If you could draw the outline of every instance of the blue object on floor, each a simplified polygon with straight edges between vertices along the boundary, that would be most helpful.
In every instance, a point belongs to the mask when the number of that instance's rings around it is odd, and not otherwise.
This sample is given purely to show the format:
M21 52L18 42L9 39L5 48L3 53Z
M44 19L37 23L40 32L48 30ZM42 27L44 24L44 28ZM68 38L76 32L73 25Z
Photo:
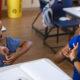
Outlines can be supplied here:
M80 42L80 35L77 35L72 38L71 39L69 42L69 45L70 49L73 49L74 45L73 47L73 43L75 45Z

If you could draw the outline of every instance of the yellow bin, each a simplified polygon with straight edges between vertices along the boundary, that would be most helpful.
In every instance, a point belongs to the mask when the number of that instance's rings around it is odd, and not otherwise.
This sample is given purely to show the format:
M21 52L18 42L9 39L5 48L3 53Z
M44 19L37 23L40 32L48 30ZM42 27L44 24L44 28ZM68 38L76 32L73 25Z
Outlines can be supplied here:
M7 0L8 13L8 17L11 18L18 18L22 16L22 0Z

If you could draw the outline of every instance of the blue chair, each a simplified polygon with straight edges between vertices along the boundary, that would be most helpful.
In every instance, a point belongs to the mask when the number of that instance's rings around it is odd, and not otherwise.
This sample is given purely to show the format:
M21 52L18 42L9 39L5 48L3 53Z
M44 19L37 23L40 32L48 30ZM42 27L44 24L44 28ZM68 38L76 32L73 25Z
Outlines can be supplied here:
M70 0L64 0L60 1L56 0L56 2L51 6L53 13L53 26L54 24L57 29L57 36L56 34L57 39L57 43L59 43L59 36L68 35L73 35L75 31L79 26L80 20L75 18L69 19L70 18L66 18L66 14L63 10L64 6L65 8L68 7L72 7L73 3L72 2L74 1ZM46 45L50 48L54 49L55 48L49 45L48 44L46 41L47 40L45 37L44 41L45 45ZM60 20L61 17L64 17L68 20ZM58 46L54 47L57 48L65 45L60 45L62 46ZM61 34L60 29L64 31L62 32Z
M53 26L52 27L48 26L46 26L44 30L40 30L35 26L35 22L36 23L38 19L41 14L42 12L43 14L43 8L48 4L50 3L43 0L39 0L40 6L40 13L37 15L32 24L32 29L36 31L38 33L43 37L43 44L47 46L52 50L55 52L55 50L53 49L58 47L62 47L60 46L54 46L54 48L53 47L50 47L47 43L46 45L46 40L50 37L56 37L57 39L57 44L58 42L57 33L55 34L50 34L51 32L55 27L53 23L53 20L52 22ZM48 16L51 17L51 14L48 13ZM57 1L58 0L54 1L57 2ZM58 30L57 29L57 31L58 31Z
M43 38L43 43L47 46L51 49L51 50L56 51L53 49L61 47L64 45L59 46L55 46L53 47L49 45L46 41L49 37L56 37L57 39L57 43L59 43L59 36L68 34L71 35L69 34L74 34L74 30L75 31L77 27L74 26L79 26L79 20L77 19L73 19L64 21L60 21L59 18L65 16L66 16L66 14L63 10L64 7L71 7L72 5L72 0L63 0L61 1L55 0L54 4L51 6L51 8L53 12L53 22L52 20L53 27L47 26L44 31L45 32L43 32L39 30L34 26L34 22L33 21L32 27L34 30L42 35L44 39ZM40 2L40 6L41 4L40 9L41 7L41 13L43 9L47 3L46 1L45 3L44 0L39 0ZM55 28L57 29L57 33L56 34L52 34L51 36L50 32ZM65 32L62 33L59 33L59 29L61 29ZM51 17L50 13L49 16ZM44 3L44 6L43 4ZM73 29L70 29L71 28Z
M54 18L53 16L54 20L55 21L53 21L55 25L58 29L58 34L57 32L58 36L57 35L58 39L59 42L59 35L61 36L62 35L67 35L65 34L69 35L67 34L71 35L69 34L74 34L74 33L76 29L79 25L80 21L79 19L73 18L69 20L66 20L62 21L64 20L59 20L60 17L66 16L66 14L63 10L64 7L72 7L72 2L74 1L70 0L63 0L55 4L55 7L52 7L53 11L55 14L53 14ZM59 28L60 29L61 29L65 32L63 34L59 34ZM72 27L72 31L71 29Z
M39 0L40 5L40 9L43 10L43 8L47 5L45 4L49 3L43 0Z
M68 35L72 36L77 28L79 27L80 19L74 18L70 18L72 19L67 18L67 20L60 20L60 18L64 16L66 19L66 15L67 15L63 10L64 7L72 7L73 3L73 1L71 0L64 0L60 1L56 0L56 1L51 7L53 11L53 24L56 26L57 30L57 36L56 34L57 39L57 43L59 43L59 37L63 35ZM46 42L46 38L44 42L46 43L44 44L48 44ZM64 31L61 33L60 30ZM51 47L49 44L48 46L51 48ZM64 45L63 44L63 46L64 46ZM54 48L54 47L53 46L53 48Z

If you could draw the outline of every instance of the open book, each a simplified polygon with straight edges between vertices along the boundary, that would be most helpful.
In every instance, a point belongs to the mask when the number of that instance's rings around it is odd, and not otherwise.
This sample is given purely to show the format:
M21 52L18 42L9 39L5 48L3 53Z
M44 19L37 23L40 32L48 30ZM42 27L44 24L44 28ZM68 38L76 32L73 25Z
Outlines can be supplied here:
M72 80L69 76L58 67L52 62L48 59L38 59L40 60L36 60L25 63L23 63L16 65L17 66L10 69L0 72L0 80Z

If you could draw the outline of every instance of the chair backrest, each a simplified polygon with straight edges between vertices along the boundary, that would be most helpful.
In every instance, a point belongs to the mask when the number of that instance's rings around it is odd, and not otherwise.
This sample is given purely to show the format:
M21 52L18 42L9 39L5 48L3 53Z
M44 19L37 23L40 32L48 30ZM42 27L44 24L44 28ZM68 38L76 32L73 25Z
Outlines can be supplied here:
M59 19L59 17L64 15L63 11L62 13L63 9L62 11L63 6L62 5L62 1L57 0L53 0L55 1L52 1L43 8L43 22L48 26L52 26L53 24L53 20L55 19Z
M73 5L73 0L62 0L63 6L64 7L72 7Z
M40 5L40 9L43 10L43 8L47 5L48 1L43 0L39 0Z
M48 0L50 1L44 6L42 11L43 15L43 22L45 25L46 26L52 27L53 25L53 12L51 8L51 6L54 2L56 0L50 0L52 1Z
M55 0L55 2L52 6L51 9L52 7L53 13L53 19L56 20L54 19L59 19L61 17L66 15L66 14L63 10L64 7L71 7L72 5L72 0L60 0L62 1Z
M53 25L53 12L49 5L46 5L43 10L43 23L47 26L48 26L52 27Z
M43 20L44 22L47 26L52 26L54 24L53 20L56 20L59 19L60 17L62 17L66 15L66 13L63 11L63 7L70 7L73 4L71 2L72 0L70 1L70 0L55 0L55 2L51 6L48 4L46 6L45 5L41 5L42 8L41 8L43 10ZM43 1L42 0L39 0L42 1L41 4L42 4L42 2L44 2L44 0ZM70 1L70 2L67 2L67 1ZM68 4L68 3L70 3ZM43 8L44 8L44 9Z
M55 20L64 15L65 15L63 12L63 6L62 1L55 0L54 4L51 6L51 8L53 12L53 19Z

